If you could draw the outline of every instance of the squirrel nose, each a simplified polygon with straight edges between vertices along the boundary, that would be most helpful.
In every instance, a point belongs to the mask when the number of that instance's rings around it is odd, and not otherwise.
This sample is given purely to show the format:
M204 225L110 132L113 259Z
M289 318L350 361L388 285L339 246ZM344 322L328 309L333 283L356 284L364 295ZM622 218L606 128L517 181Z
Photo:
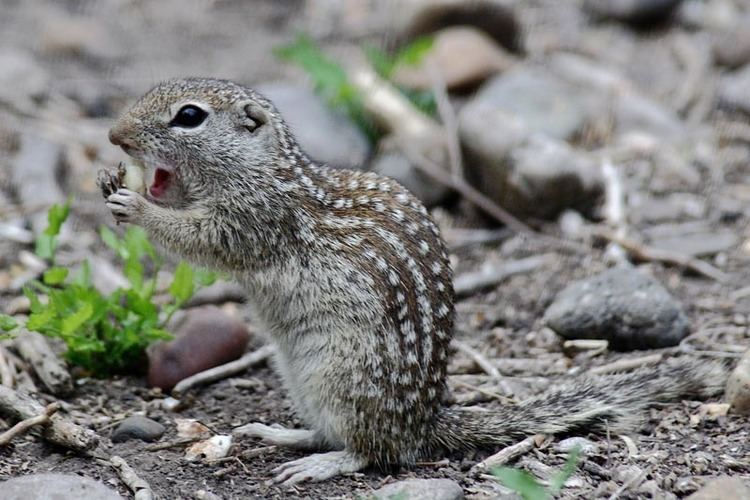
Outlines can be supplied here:
M110 129L108 134L109 140L113 145L123 147L135 147L135 143L132 139L128 137L128 133L127 129L119 124L117 124Z

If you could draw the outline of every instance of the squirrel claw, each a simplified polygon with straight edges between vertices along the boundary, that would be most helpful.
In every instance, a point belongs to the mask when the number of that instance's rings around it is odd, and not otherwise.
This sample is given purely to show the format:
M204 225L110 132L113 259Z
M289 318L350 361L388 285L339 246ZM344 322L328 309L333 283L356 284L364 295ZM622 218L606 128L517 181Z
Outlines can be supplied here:
M325 453L315 454L285 463L272 470L278 474L272 481L285 486L292 486L301 482L309 481L316 482L325 480L338 475L359 471L367 466L367 461L348 451L333 451Z
M137 222L137 219L143 207L145 200L141 195L133 191L123 188L119 188L113 193L106 197L106 206L109 208L117 222Z

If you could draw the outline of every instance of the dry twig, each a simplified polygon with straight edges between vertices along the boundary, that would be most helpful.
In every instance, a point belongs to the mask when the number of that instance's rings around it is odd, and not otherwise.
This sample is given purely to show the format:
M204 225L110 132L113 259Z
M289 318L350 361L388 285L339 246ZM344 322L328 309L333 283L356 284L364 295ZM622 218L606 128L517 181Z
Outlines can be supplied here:
M12 363L7 354L7 352L3 346L0 346L0 384L7 387L13 387L14 379L14 371L12 367Z
M173 396L179 398L188 390L196 386L207 384L215 381L223 379L243 371L268 359L275 350L272 346L265 346L253 351L247 353L240 358L236 360L214 368L198 373L180 381L172 390Z
M598 375L632 370L647 365L656 364L660 362L663 357L661 353L660 353L634 358L623 359L604 365L592 368L587 372L592 375Z
M454 282L454 290L457 296L464 296L469 295L481 289L495 285L514 275L533 271L543 265L552 261L554 254L543 254L520 259L500 262L485 262L480 269L476 271L463 273L455 277Z
M60 404L55 402L48 405L47 406L42 414L22 420L0 435L0 446L7 445L13 438L26 432L33 427L39 425L45 425L49 423L50 417L60 409Z
M65 395L71 393L73 389L72 378L63 361L53 352L44 336L36 332L25 331L15 338L14 343L16 350L24 360L28 362L49 392L54 395Z
M150 486L146 481L139 477L133 468L122 458L118 456L112 456L109 463L114 467L118 475L123 482L134 494L134 500L153 500L154 496L153 492Z
M636 259L643 261L655 261L686 268L696 273L723 283L729 281L729 276L717 268L706 262L696 258L676 252L651 247L623 237L620 237L607 231L595 230L594 235L609 241L617 243Z
M96 446L99 438L94 432L78 425L56 414L49 417L49 423L43 428L42 437L55 444L77 451L88 451ZM14 420L21 420L28 419L42 414L46 410L40 403L30 396L0 385L0 413Z
M474 465L471 470L473 472L481 472L493 467L503 465L513 460L537 447L539 443L545 440L547 436L543 434L538 434L528 437L518 443L505 447L497 453Z

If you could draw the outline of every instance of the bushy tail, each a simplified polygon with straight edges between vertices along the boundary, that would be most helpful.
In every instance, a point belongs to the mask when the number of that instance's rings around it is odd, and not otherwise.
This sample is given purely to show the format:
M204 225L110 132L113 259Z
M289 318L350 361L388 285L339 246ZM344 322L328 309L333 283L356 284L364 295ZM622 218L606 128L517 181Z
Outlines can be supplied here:
M516 405L508 405L498 410L483 412L457 408L444 408L439 415L433 440L434 446L450 451L484 448L507 444L536 433L554 434L584 430L588 432L604 432L608 429L615 434L636 429L645 415L646 408L653 403L675 401L684 398L701 398L721 394L728 375L728 368L720 362L682 358L656 367L647 367L625 374L575 379L567 384Z

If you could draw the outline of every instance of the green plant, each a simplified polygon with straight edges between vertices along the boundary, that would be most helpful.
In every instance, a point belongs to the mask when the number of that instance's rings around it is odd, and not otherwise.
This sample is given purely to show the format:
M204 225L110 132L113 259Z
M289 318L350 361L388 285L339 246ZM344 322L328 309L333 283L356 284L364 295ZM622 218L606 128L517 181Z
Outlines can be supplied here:
M88 261L83 262L76 276L69 276L69 268L54 265L44 272L41 281L33 281L23 290L31 305L31 312L25 325L27 329L52 337L61 338L67 345L65 356L72 363L97 376L105 376L134 369L143 359L145 348L154 341L172 338L163 327L175 312L192 296L197 287L208 285L216 278L212 273L195 271L185 262L178 263L168 290L170 300L159 307L152 301L157 285L157 274L162 265L162 261L140 227L130 226L121 238L105 226L100 229L101 240L122 260L124 273L130 286L118 289L108 295L101 294L91 283L91 273ZM69 212L69 202L62 206L53 205L48 214L49 225L37 243L37 253L54 263L57 236ZM18 326L12 317L0 314L0 329L7 332Z
M381 136L372 118L366 111L356 88L349 82L345 71L342 66L326 56L309 36L299 35L293 43L275 49L276 56L283 60L297 64L305 71L312 81L315 91L324 98L330 107L343 111L359 126L373 143ZM424 37L415 40L392 56L377 48L370 46L362 47L365 53L376 72L386 79L391 80L395 68L401 64L416 65L431 47L433 41L431 37ZM399 90L418 108L433 116L436 112L435 99L430 91L413 90L398 86Z
M547 488L541 485L534 476L524 470L507 467L498 467L492 469L492 474L505 486L511 489L517 493L525 500L549 500L558 494L561 490L564 484L570 477L577 467L580 456L580 447L575 447L570 452L562 469L553 475Z

